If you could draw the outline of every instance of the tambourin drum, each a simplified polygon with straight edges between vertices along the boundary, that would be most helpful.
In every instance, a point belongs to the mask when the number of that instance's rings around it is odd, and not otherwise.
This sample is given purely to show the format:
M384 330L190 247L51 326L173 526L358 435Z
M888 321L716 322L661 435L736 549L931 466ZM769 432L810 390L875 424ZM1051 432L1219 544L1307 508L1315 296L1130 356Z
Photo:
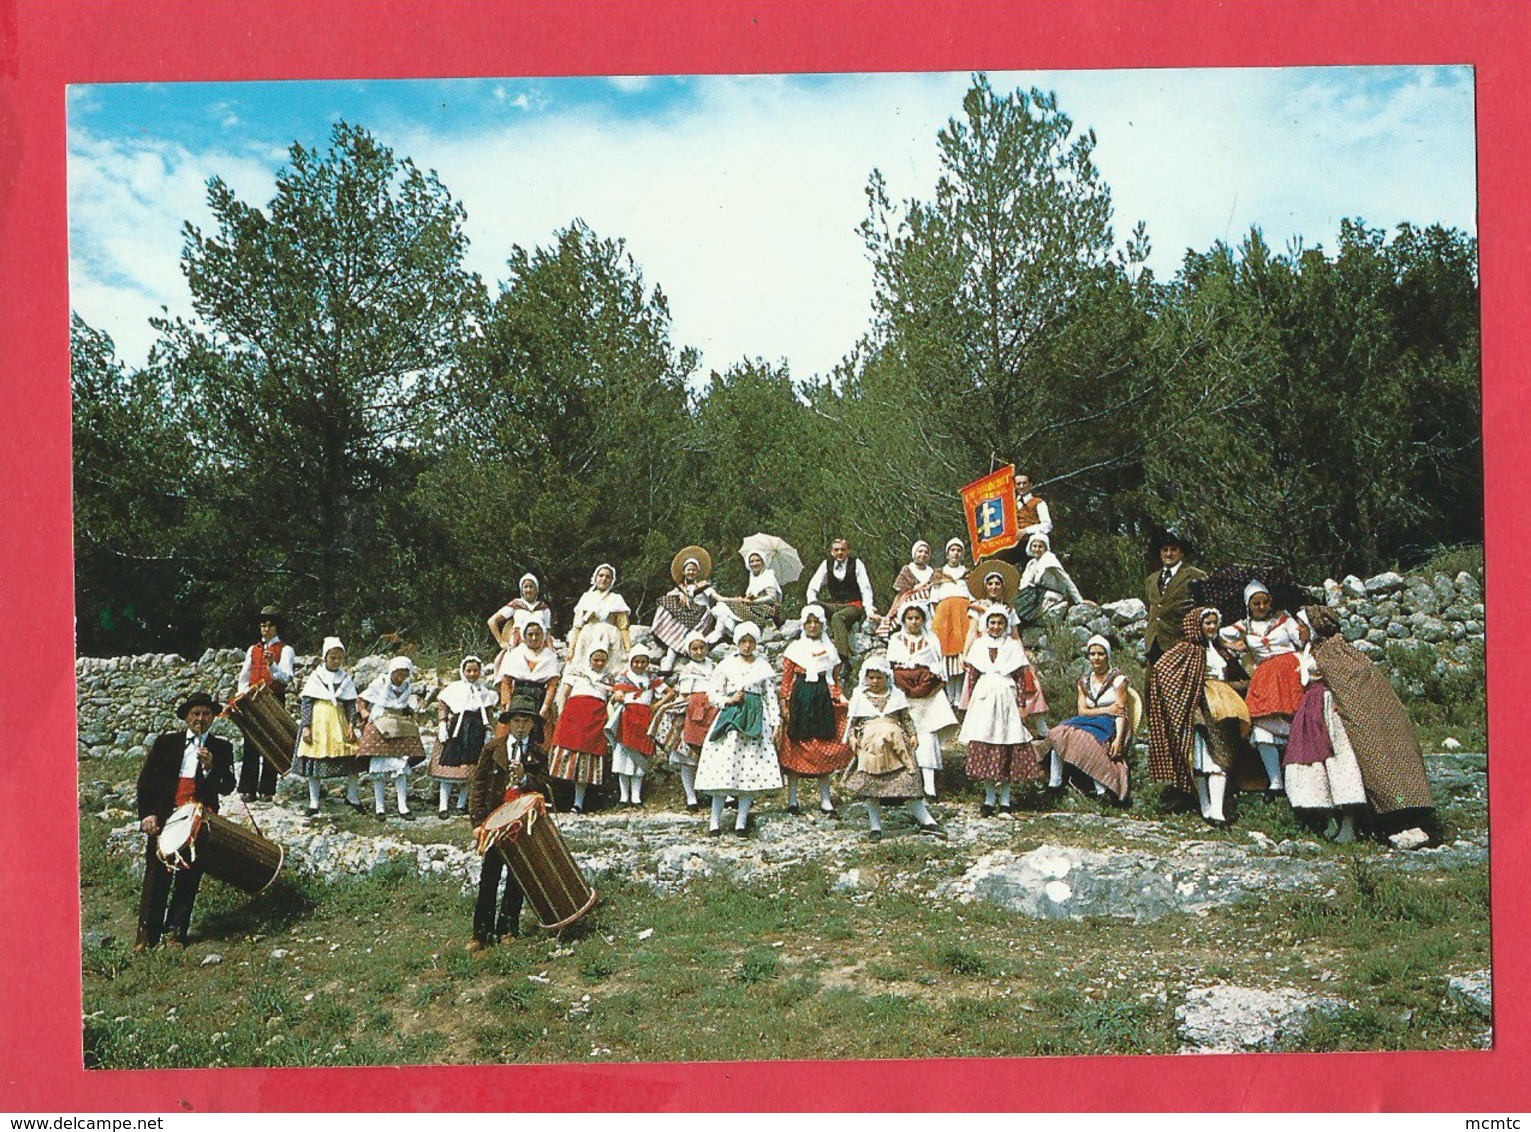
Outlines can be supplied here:
M180 871L200 862L205 873L251 894L258 894L272 883L280 871L284 858L283 848L252 830L229 821L198 803L193 802L179 807L165 823L157 839L157 853L170 871Z
M578 920L594 906L598 895L585 879L539 794L525 794L501 805L484 823L485 850L501 852L526 897L530 902L543 928L551 931L564 928Z
M234 720L248 743L281 774L289 773L297 744L298 728L292 716L266 685L258 685L232 699L224 713Z

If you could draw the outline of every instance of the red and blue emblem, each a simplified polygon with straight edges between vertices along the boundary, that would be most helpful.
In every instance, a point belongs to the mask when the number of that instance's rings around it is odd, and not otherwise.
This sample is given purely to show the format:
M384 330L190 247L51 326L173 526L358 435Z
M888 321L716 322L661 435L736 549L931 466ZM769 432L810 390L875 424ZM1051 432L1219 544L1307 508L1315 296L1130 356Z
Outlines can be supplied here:
M972 546L972 555L975 561L1015 545L1020 540L1014 489L1014 465L1007 465L962 488L961 493Z

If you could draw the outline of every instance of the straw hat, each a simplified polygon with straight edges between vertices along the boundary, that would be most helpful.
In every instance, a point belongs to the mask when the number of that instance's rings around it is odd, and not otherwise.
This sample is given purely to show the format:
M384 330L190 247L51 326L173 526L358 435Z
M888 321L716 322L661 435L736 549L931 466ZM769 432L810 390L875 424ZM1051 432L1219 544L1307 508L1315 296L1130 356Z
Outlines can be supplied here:
M1003 580L1003 601L1012 602L1018 593L1020 580L1019 573L1013 565L1002 560L990 558L977 563L968 575L967 582L970 593L975 599L988 597L984 579L993 574L999 574Z
M698 582L710 577L712 566L711 556L705 548L693 545L684 548L677 553L672 561L671 572L672 580L678 585L682 584L684 563L689 559L697 559L699 566Z

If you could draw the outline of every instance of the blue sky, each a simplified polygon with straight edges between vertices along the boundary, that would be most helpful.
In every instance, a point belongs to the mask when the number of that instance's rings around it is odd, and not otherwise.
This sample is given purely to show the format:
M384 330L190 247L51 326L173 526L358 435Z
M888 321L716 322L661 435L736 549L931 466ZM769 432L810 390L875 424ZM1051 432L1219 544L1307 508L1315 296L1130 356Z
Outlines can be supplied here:
M154 336L146 321L162 307L189 314L189 297L177 267L183 221L209 227L204 181L219 174L245 199L265 203L292 142L323 147L336 120L358 123L439 176L468 209L469 267L496 282L512 245L540 245L578 216L604 236L624 237L649 283L662 285L670 299L676 342L703 350L703 374L748 356L786 359L798 377L829 371L867 326L872 279L856 226L865 214L866 177L880 167L895 198L929 196L937 174L934 134L959 108L967 73L920 74L91 85L70 90L69 147L72 302L86 321L112 334L125 361L141 363ZM1359 217L1376 226L1440 223L1475 232L1473 93L1470 68L1396 68L990 73L995 88L1051 88L1078 127L1096 129L1096 162L1114 194L1118 237L1145 220L1155 251L1150 263L1161 279L1172 275L1184 253L1259 227L1278 249L1294 237L1331 246L1342 218Z

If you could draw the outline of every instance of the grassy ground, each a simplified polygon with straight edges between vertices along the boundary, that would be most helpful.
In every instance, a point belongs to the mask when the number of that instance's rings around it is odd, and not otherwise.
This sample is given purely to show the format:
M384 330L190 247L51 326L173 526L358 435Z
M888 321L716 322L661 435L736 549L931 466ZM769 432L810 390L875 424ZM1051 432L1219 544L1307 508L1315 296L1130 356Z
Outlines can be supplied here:
M104 853L109 822L82 812L85 1054L89 1067L128 1067L911 1057L1171 1052L1177 1047L1174 1012L1188 988L1217 982L1305 989L1357 1004L1312 1026L1302 1049L1459 1048L1476 1044L1483 1023L1445 1000L1447 976L1489 966L1487 867L1399 873L1394 856L1372 843L1321 849L1344 864L1333 892L1281 894L1202 916L1172 916L1151 924L1035 921L990 905L938 901L875 885L842 892L824 864L808 862L750 885L710 878L674 894L621 878L601 879L602 904L564 938L549 937L524 920L526 934L473 959L466 952L472 897L404 868L329 884L292 874L254 901L214 881L204 884L191 948L132 954L138 863ZM1095 817L1118 811L1069 795L1058 815L1018 814L1006 847L1028 850L1067 826L1072 845L1131 844L1131 830ZM1305 837L1284 805L1245 802L1237 829L1209 834L1194 816L1166 809L1147 790L1132 815L1161 820L1154 837ZM933 878L958 875L971 861L955 846L895 835L862 849L861 866L872 876L918 869ZM1443 798L1448 833L1482 833L1481 806ZM422 842L467 836L422 822L387 830ZM96 761L87 774L110 781L130 779L136 767ZM674 805L677 786L662 780L650 793L651 805ZM339 824L361 834L382 828L349 814ZM971 794L945 803L972 807Z

